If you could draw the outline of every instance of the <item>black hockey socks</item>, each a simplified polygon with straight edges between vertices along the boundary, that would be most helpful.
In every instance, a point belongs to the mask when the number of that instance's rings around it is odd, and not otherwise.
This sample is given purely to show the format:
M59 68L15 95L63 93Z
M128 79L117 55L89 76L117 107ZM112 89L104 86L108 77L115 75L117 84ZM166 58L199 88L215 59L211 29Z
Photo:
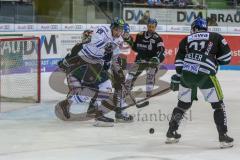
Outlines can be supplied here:
M190 103L186 103L182 101L179 100L178 103L178 107L175 107L173 111L171 119L169 123L169 130L174 131L176 131L178 128L181 120L182 120L185 113L191 106L192 105L191 101Z
M227 131L227 119L226 115L225 108L223 101L218 101L220 102L212 103L211 102L212 107L214 110L214 120L219 134L225 134Z

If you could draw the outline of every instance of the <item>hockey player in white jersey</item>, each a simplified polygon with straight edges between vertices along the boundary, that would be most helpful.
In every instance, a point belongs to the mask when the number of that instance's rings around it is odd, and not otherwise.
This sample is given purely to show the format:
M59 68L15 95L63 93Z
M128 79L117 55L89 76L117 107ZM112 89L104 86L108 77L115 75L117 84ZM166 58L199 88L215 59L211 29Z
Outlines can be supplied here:
M123 19L119 18L115 18L112 22L110 27L104 26L96 27L93 31L91 35L91 40L74 46L70 54L69 54L59 63L59 67L67 72L67 77L70 91L68 95L66 100L60 102L57 106L61 108L66 118L70 118L69 109L72 103L81 103L85 101L91 97L93 97L90 103L90 106L94 106L94 111L96 114L96 121L95 126L113 126L114 120L103 115L108 110L103 106L101 105L101 101L97 90L106 92L109 91L111 92L112 87L111 82L106 71L109 67L109 63L112 57L113 51L119 47L119 43L122 43L121 36L123 33L123 28L125 23ZM84 95L83 91L87 89L87 90L91 90L90 88L94 88L94 92L89 93L88 91L88 95ZM122 79L124 79L124 75L122 75ZM83 88L79 92L79 88Z
M113 50L113 54L107 54L104 58L105 62L104 66L104 70L107 71L108 69L111 70L111 79L112 85L114 89L113 96L113 104L116 108L115 109L115 118L116 122L126 123L133 122L133 116L132 116L126 113L128 112L123 112L121 108L126 106L127 105L123 99L123 90L122 86L125 81L125 76L123 72L123 60L120 56L121 52L120 48L123 46L124 41L122 37L123 35L118 38L114 38L114 43L118 46ZM130 30L128 23L124 23L124 33L122 34L129 34ZM93 109L94 111L95 105L90 104L89 107L89 114ZM91 99L91 103L95 102L95 98ZM112 26L116 25L114 21L113 20Z

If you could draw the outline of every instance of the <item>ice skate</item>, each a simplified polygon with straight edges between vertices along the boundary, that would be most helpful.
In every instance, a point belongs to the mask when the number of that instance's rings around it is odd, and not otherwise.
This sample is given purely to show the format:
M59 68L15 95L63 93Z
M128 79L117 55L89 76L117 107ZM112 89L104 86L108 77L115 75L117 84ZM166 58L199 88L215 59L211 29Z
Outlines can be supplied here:
M169 130L168 131L166 135L167 138L165 142L167 144L171 144L178 143L180 138L181 138L181 134L178 134L177 131L173 131Z
M90 117L95 117L98 111L96 105L93 105L95 104L91 102L93 101L91 101L88 108L87 112L87 116Z
M220 147L221 149L233 147L233 143L234 139L230 137L226 134L220 134L219 137Z
M95 123L93 125L97 127L113 127L114 125L114 120L111 118L106 117L103 115L100 116L95 119Z
M116 123L129 123L133 122L133 116L131 115L126 114L122 113L116 113L115 115Z

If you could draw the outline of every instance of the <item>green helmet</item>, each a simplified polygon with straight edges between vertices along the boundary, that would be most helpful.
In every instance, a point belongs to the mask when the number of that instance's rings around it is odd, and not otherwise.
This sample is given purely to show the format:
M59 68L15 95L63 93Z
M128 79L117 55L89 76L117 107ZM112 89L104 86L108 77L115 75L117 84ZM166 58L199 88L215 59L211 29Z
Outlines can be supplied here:
M116 17L112 20L110 27L112 29L116 27L118 27L123 28L125 23L125 22L122 18Z

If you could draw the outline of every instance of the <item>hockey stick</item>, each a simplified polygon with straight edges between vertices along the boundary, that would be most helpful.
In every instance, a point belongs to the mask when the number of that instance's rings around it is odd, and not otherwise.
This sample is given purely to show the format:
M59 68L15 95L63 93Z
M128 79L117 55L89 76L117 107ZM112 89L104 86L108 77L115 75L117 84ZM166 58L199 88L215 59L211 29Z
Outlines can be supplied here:
M148 106L149 102L150 101L145 101L151 98L164 93L171 90L170 87L166 88L153 94L150 96L134 102L139 103L144 102L142 104L144 105L139 105L141 106L136 108L141 108L146 106L147 103ZM124 110L133 106L134 104L135 106L135 103L131 103L133 104L130 104L126 106L121 108L121 110ZM144 104L145 102L146 104Z
M120 110L124 110L129 108L135 105L137 106L137 108L142 108L148 105L149 101L145 101L151 98L164 93L171 90L169 86L168 88L166 88L153 94L150 96L142 99L138 101L134 100L136 99L133 100L134 102L124 107L120 108ZM117 108L112 104L107 101L103 100L105 101L102 101L102 105L111 110L116 111ZM140 103L143 102L141 105L136 105L136 104Z
M142 103L136 101L135 97L132 95L131 91L129 91L129 92L128 91L125 85L123 84L121 84L123 89L124 89L126 93L127 91L128 93L128 95L129 95L134 104L134 106L135 104L137 108L141 108L146 106L149 105L149 101L146 101ZM121 107L124 108L126 107Z

